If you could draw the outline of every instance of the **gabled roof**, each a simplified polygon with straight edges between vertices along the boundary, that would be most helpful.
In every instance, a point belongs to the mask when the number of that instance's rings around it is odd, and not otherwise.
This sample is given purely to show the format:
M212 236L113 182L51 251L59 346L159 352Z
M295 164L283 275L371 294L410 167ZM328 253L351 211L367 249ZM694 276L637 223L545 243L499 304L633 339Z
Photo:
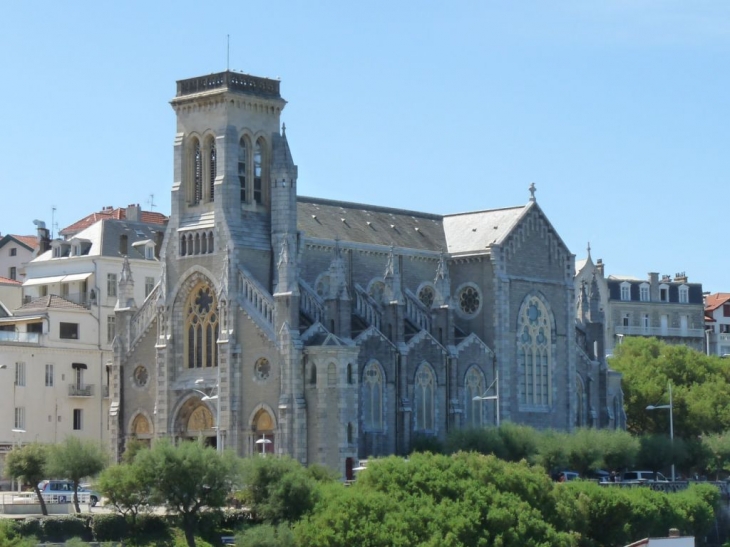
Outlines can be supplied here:
M0 248L9 243L14 241L16 243L24 247L28 250L31 251L38 247L38 240L37 236L27 235L21 235L7 234L0 239Z
M105 219L126 220L127 216L127 208L122 207L118 208L106 207L100 211L91 214L62 229L58 234L62 236L74 235L99 221ZM169 218L164 214L152 211L147 211L139 210L139 222L153 224L165 225Z
M48 295L35 298L15 310L15 315L30 311L36 311L50 309L55 309L78 310L87 311L87 308L56 295Z
M714 293L716 294L705 295L705 311L711 312L729 301L730 301L730 293Z
M303 231L307 238L332 240L388 246L392 244L397 247L424 250L440 251L446 247L441 216L431 214L384 207L306 197L297 197L298 229Z
M448 245L447 249L450 254L479 251L486 251L492 243L500 243L511 231L520 219L526 208L525 206L479 211L444 216L444 229Z
M0 276L0 284L9 285L15 285L20 286L23 284L19 281L7 278Z

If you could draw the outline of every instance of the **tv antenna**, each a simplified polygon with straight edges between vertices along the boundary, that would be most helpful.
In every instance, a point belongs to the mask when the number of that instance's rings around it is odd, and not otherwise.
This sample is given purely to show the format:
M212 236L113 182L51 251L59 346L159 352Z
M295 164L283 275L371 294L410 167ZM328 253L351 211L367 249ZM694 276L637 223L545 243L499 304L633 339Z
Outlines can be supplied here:
M147 202L149 204L150 208L150 210L153 210L156 205L154 202L154 195L155 194L151 193Z
M55 214L57 209L56 205L52 206L52 210L51 231L51 240L55 239L54 238L54 230L58 228L58 225L55 219Z

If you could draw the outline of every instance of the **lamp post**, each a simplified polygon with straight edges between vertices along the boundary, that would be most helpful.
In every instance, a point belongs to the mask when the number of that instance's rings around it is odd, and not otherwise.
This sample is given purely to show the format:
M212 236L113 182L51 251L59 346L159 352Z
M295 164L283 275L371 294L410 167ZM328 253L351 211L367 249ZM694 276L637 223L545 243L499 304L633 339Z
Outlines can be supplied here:
M674 445L673 440L674 440L673 417L673 409L672 388L670 380L668 383L669 401L669 405L648 405L645 410L651 411L649 410L663 409L669 409L670 423L670 439L672 447L672 451L674 450ZM676 464L672 463L671 468L671 477L673 483L675 480L675 465ZM674 458L674 454L672 453L672 461Z
M199 389L192 389L202 395L201 401L215 401L216 409L216 423L215 427L216 431L216 452L222 452L223 446L222 448L220 425L220 372L218 369L218 381L215 387L216 391L215 395L208 393L206 393ZM194 381L197 386L205 383L205 380L201 378Z
M264 456L266 452L266 445L270 444L273 442L269 439L267 439L262 433L262 438L255 441L255 444L257 444L261 445L261 456Z
M499 397L499 393L498 372L495 372L495 377L494 381L490 384L482 395L473 397L472 401L481 401L494 400L496 404L496 427L500 427L500 416ZM487 394L493 386L495 389L495 395L487 395Z

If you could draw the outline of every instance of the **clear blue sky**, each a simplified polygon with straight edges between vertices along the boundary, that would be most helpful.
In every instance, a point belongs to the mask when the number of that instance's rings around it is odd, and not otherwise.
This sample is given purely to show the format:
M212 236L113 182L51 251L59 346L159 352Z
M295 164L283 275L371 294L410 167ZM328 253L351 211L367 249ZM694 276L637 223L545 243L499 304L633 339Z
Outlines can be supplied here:
M6 2L0 10L0 57L3 74L0 89L0 185L0 233L34 233L33 218L51 222L53 206L61 228L106 205L148 204L151 193L158 211L169 213L175 119L168 102L175 94L175 80L226 70L226 36L230 34L230 69L282 79L281 90L288 103L282 117L299 173L299 192L305 195L444 213L522 205L529 199L528 185L535 181L539 203L578 260L591 242L593 259L604 258L607 273L643 277L650 271L673 275L680 270L712 292L730 290L726 213L729 194L730 133L729 104L730 2L696 0L397 2L351 2L151 1Z

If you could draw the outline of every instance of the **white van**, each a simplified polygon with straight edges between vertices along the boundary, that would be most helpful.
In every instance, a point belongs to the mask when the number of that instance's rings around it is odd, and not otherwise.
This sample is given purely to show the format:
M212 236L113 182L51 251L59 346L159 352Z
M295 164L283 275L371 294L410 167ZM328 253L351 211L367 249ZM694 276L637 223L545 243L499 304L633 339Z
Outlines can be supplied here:
M623 473L622 482L638 483L657 482L671 482L662 473L650 471L628 471Z
M49 503L73 503L73 482L68 480L44 480L39 483L38 487L45 501ZM85 488L79 487L77 491L79 503L87 503L93 507L97 504L100 499L100 494Z

